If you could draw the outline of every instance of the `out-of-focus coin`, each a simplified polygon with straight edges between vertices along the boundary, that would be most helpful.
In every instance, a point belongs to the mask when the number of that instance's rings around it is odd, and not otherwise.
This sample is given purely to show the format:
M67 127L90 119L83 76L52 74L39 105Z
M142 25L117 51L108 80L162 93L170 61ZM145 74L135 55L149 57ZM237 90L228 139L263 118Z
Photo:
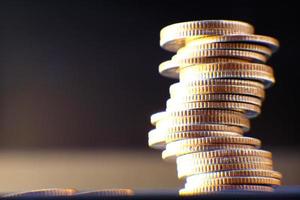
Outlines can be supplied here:
M157 122L165 118L167 114L165 111L161 111L161 112L156 113L152 115L151 116L150 118L151 124L155 126Z
M7 194L2 197L6 197L4 198L12 197L38 197L61 196L70 196L76 194L77 190L75 189L66 189L56 188L52 188L50 189L44 189L27 191L14 193Z
M182 189L178 192L183 196L196 195L208 193L215 192L226 192L224 191L231 192L245 191L252 192L250 191L257 192L271 192L274 190L271 186L255 185L220 185L218 186L205 186L191 189L187 188Z
M166 132L163 130L158 129L154 129L148 132L148 145L153 148L156 149L165 149L166 141Z
M130 196L134 195L134 191L130 189L103 189L99 190L89 191L81 192L77 193L76 196L89 197L104 197L121 196Z

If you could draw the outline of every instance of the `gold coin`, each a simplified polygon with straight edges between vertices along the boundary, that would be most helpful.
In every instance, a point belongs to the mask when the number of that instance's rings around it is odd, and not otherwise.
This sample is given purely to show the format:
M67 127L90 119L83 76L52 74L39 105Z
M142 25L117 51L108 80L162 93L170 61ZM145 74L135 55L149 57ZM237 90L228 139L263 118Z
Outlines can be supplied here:
M186 188L180 190L179 193L182 196L196 195L214 192L230 191L232 192L241 191L245 191L264 192L271 192L274 190L271 186L253 185L220 185L216 186L204 186L190 189Z
M186 132L195 131L215 131L228 132L232 132L240 134L244 134L244 130L240 127L236 126L225 125L215 124L183 124L181 125L175 125L167 128L166 130L167 134L170 133Z
M198 101L200 102L192 102L180 104L167 104L167 109L165 109L169 112L182 110L186 110L205 109L220 109L238 111L245 113L245 115L249 118L253 118L258 116L261 112L260 106L259 106L252 104L240 102L204 102Z
M240 63L234 62L236 63L220 63L204 64L194 65L187 67L180 68L178 71L180 78L180 82L189 82L197 80L214 79L225 79L223 78L241 79L259 81L263 83L266 89L276 82L275 81L273 72L272 68L268 66L263 64L247 63Z
M151 116L150 118L151 124L155 126L157 122L161 120L166 117L166 113L167 114L165 111L161 111L161 112L156 113L152 115Z
M227 79L214 79L210 80L198 80L192 81L185 83L181 83L181 85L186 86L194 87L206 85L214 85L218 86L229 85L236 85L249 86L253 86L259 88L264 89L264 85L261 83L255 81L245 80Z
M223 42L230 42L230 43L234 42L243 43L247 43L258 44L263 45L269 48L274 52L277 51L277 50L279 46L279 41L276 39L272 37L260 35L242 34L243 35L226 35L210 36L198 37L196 40L195 38L191 39L191 41L198 40L197 43L198 44L218 43Z
M177 50L185 45L186 38L193 38L196 36L207 35L240 34L250 34L254 33L254 29L252 25L244 22L225 20L205 20L203 21L194 21L178 23L167 26L162 29L160 33L160 46L165 49L169 51L176 52Z
M167 104L178 104L194 102L200 102L198 101L204 102L208 102L213 101L217 102L221 101L236 102L242 102L256 105L261 106L262 104L262 100L256 97L247 96L243 95L235 94L199 94L197 95L183 96L179 98L168 99L167 102Z
M134 191L130 189L103 189L99 190L89 191L77 193L76 196L89 197L93 197L97 196L102 197L121 196L132 196L134 193Z
M268 60L268 56L258 53L249 51L235 50L230 49L226 50L197 50L191 51L194 49L188 49L179 53L179 52L175 55L171 59L181 67L190 66L195 64L202 63L202 58L203 58L224 57L242 59L250 62L259 63L264 63Z
M166 151L165 149L162 153L162 158L166 160L174 160L176 157L181 156L187 154L198 152L202 152L209 151L227 149L255 149L256 147L252 145L242 144L216 144L198 145L184 145L180 146L181 144L176 141L177 142L173 142L166 145Z
M200 187L204 185L236 185L234 184L243 185L249 185L253 184L260 185L272 185L276 186L281 185L281 181L278 179L273 178L269 177L253 177L250 176L246 177L230 177L212 178L200 180L199 178L198 182L189 183L185 184L185 187L190 189Z
M243 163L263 163L267 165L273 165L272 159L268 158L253 156L235 156L226 157L206 158L200 158L202 159L196 158L190 159L189 157L185 157L185 155L179 157L177 157L176 162L178 166L188 165L189 166L201 165L218 164L224 164Z
M273 178L280 179L282 178L282 174L276 171L270 170L251 170L248 169L244 170L238 170L224 171L207 173L201 174L197 174L192 176L186 177L186 182L191 182L189 183L197 182L200 180L211 178L230 177L237 177L250 176L265 177L269 177Z
M178 79L179 77L179 68L180 70L179 64L175 62L172 60L167 60L169 61L162 62L159 66L159 73L163 76L170 78ZM196 60L200 62L195 64L205 64L212 63L210 64L217 63L221 63L226 62L224 63L231 62L246 63L250 62L242 59L232 58L228 58L210 57L200 58ZM184 66L187 67L189 66Z
M243 164L247 165L248 164L259 164L264 165L269 169L267 170L271 170L273 165L272 160L268 159L260 159L259 157L239 158L234 159L232 156L231 158L225 159L217 158L199 161L198 160L192 161L185 163L182 162L177 160L177 164L178 178L180 179L185 178L192 175L188 173L190 173L200 168L203 168L208 165L226 165ZM202 173L204 174L202 175L216 173L214 172L210 172L208 173ZM231 171L241 170L235 168ZM212 178L207 176L207 179ZM248 170L250 169L244 169L244 171ZM205 177L206 176L203 176L203 181Z
M154 129L148 132L148 144L151 148L158 149L165 149L166 141L166 133L162 130L158 129Z
M236 112L232 111L220 110L181 110L183 111L179 111L169 112L169 116L163 120L157 122L156 126L157 128L161 128L168 129L169 127L176 126L183 124L221 124L241 127L246 131L248 131L250 126L250 121L243 114Z
M227 49L238 50L249 51L263 54L269 57L270 56L272 55L272 51L270 48L260 45L256 44L242 43L207 43L203 44L202 45L201 40L193 40L184 47L180 48L177 52L177 54L188 51L205 50L229 50Z
M272 156L271 152L263 150L257 149L220 149L222 150L218 150L203 152L198 152L185 155L184 155L186 159L202 159L220 157L225 157L234 156L232 157L241 156L251 156L262 157L271 159L272 157Z
M259 139L248 137L204 137L202 138L194 138L182 140L171 143L168 144L168 146L174 145L175 146L199 146L203 145L220 144L239 144L252 145L258 147L262 146L261 145L261 141Z
M252 162L254 163L241 163L223 164L219 164L203 165L199 165L189 166L183 165L177 166L177 169L178 177L184 177L191 176L197 174L215 172L221 171L236 170L273 170L273 167L264 163L260 163L258 162L256 163Z
M49 189L44 189L34 190L22 192L13 193L7 194L1 197L40 197L57 196L70 196L76 194L77 190L75 189L66 189L56 188L53 188Z
M170 85L170 93L171 99L176 99L185 96L197 95L210 94L235 94L246 95L256 97L262 99L263 101L265 97L265 93L264 89L256 86L244 85L235 85L231 84L221 85L210 85L210 84L194 86L187 86L187 84L177 83Z
M238 133L233 132L219 131L191 131L187 132L179 132L166 134L165 142L168 143L169 143L184 139L196 138L207 137L222 137L229 136L242 137L242 135Z

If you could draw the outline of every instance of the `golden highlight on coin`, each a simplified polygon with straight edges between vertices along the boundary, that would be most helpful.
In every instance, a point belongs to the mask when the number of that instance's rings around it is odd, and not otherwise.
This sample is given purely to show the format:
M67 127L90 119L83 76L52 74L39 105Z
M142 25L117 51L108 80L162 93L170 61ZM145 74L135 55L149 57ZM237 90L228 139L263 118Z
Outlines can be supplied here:
M268 192L273 191L273 187L281 184L282 175L273 169L272 153L259 149L262 142L258 139L243 136L245 132L249 131L250 127L249 119L258 116L261 112L262 104L265 98L265 90L275 83L274 72L272 67L265 64L272 55L279 47L279 41L272 37L254 34L254 28L250 23L228 20L205 20L176 23L163 28L160 33L160 45L163 49L176 53L170 60L162 62L159 66L159 73L166 77L179 79L179 82L172 84L169 89L170 97L167 101L165 110L151 116L151 124L156 127L148 133L148 143L151 148L163 150L162 159L176 161L178 178L187 180L184 188L179 191L179 195L193 195L225 191L255 191Z
M69 188L71 189L53 188L49 188L51 189L43 189L27 191L14 193L7 194L1 197L9 198L7 197L47 197L64 196L71 196L77 193L77 191L78 190Z

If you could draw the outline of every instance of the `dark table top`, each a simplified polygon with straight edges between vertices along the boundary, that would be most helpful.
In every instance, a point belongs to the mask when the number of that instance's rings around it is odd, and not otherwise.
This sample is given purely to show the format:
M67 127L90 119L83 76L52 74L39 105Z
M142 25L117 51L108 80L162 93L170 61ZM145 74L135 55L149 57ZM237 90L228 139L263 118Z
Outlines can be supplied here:
M141 200L163 200L168 199L172 200L183 199L192 200L196 199L203 200L226 200L233 199L256 200L272 200L276 199L280 200L293 199L300 199L300 186L282 186L277 188L274 192L225 192L212 194L208 194L196 196L192 196L180 197L178 194L177 190L144 190L136 191L136 194L133 196L118 196L114 197L104 196L78 196L56 197L22 197L0 198L3 199L7 199L14 200L12 199L29 200L62 200L66 199L71 200L97 200L108 199Z

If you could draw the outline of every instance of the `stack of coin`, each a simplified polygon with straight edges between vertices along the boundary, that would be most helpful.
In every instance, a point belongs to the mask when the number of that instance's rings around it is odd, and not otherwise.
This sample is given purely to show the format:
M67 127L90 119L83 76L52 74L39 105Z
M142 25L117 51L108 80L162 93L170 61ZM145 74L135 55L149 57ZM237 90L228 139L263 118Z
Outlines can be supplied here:
M254 191L272 191L275 186L280 185L281 174L273 170L272 155L269 151L260 150L261 140L249 137L244 137L244 133L250 130L250 119L260 115L262 103L265 97L265 89L271 86L275 81L272 67L264 64L279 47L279 42L271 37L254 34L254 27L246 22L224 20L207 20L186 22L170 25L162 29L160 35L160 46L166 50L176 53L171 59L160 64L159 73L164 76L180 80L176 83L170 86L170 98L166 104L166 110L152 115L151 122L156 128L148 133L150 147L163 150L162 157L166 160L175 160L177 164L178 178L186 180L185 187L178 192L182 195L190 195L231 190Z

